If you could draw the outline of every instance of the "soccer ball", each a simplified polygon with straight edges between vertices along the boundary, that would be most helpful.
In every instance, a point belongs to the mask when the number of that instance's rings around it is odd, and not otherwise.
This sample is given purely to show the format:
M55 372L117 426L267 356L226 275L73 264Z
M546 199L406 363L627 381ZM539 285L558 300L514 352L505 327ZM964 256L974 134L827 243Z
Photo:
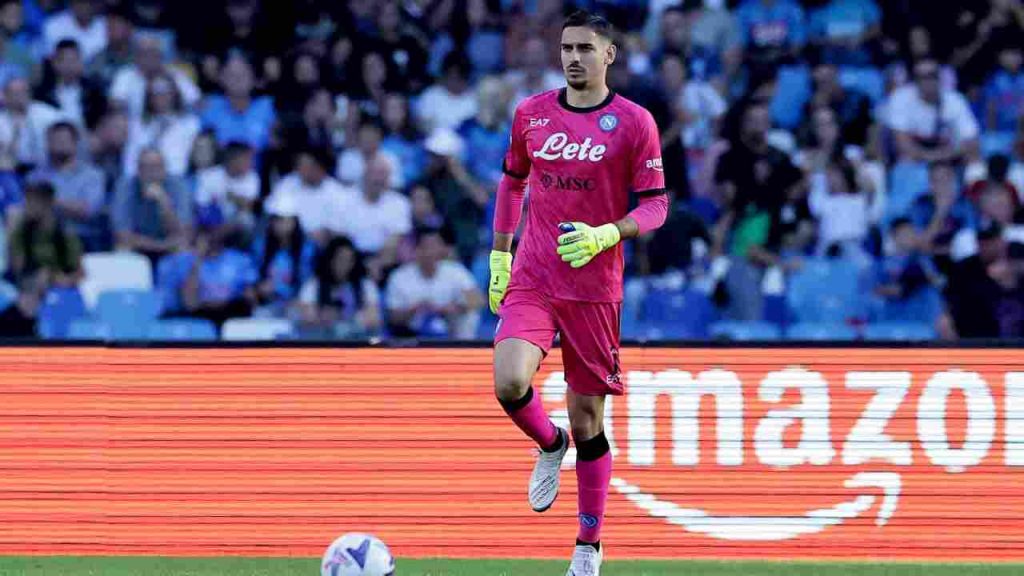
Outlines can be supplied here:
M321 576L393 576L395 569L395 561L388 548L382 541L372 535L359 533L348 533L335 540L327 549L324 554L321 565Z

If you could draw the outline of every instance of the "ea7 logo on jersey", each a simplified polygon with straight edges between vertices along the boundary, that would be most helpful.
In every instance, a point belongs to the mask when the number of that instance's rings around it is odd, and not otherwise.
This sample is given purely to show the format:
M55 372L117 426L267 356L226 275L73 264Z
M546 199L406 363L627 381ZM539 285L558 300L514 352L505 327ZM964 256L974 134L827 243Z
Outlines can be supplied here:
M593 146L592 140L589 136L581 143L569 143L567 134L563 132L556 132L548 137L540 150L533 152L533 157L549 160L563 159L568 160L583 160L593 162L601 161L606 151L606 146L602 145Z
M650 159L646 161L646 168L653 169L662 173L663 169L662 158L658 158Z
M543 127L548 125L551 119L548 118L530 118L530 127Z

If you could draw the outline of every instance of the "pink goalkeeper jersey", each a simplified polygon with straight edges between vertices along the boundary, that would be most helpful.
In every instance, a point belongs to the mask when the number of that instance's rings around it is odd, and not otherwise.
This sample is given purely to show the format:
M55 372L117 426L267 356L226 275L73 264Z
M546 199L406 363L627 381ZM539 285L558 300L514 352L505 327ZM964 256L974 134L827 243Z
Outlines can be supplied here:
M511 144L504 161L504 172L514 178L528 178L529 195L525 228L517 250L509 288L530 288L554 298L600 302L622 301L623 267L623 243L600 254L584 267L577 269L562 261L556 251L559 222L577 221L596 226L617 221L628 213L630 192L642 195L664 193L664 179L658 129L650 113L639 105L613 92L600 104L587 108L570 107L563 88L538 94L523 101L516 109L511 130Z

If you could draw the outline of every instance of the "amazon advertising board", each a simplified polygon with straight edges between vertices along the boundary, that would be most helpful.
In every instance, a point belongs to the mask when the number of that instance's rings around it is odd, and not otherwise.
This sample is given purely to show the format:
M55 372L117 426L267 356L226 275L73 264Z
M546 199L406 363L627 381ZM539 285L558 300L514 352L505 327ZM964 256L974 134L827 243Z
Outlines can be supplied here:
M317 555L336 534L352 530L376 532L402 556L476 557L480 554L561 558L575 534L575 483L570 452L559 499L545 515L531 513L525 497L533 450L492 399L490 349L268 348L150 349L116 348L0 348L0 554ZM627 348L620 352L627 394L609 400L607 429L615 461L604 539L611 558L804 558L1022 561L1024 553L1024 351L1009 349L953 349ZM565 425L565 383L555 349L533 383L553 417Z

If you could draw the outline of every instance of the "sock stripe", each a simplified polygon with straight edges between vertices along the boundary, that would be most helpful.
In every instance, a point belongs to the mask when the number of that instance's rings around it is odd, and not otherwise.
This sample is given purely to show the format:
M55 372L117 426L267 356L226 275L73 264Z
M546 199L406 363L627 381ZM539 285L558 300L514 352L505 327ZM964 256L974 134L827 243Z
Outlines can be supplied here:
M593 461L599 459L610 451L610 446L605 435L604 430L597 435L587 440L580 441L576 440L577 454L577 459L581 461Z
M534 392L531 385L527 390L523 397L517 400L508 401L498 398L500 404L506 413L510 415L520 410L528 405L532 400L534 396Z

